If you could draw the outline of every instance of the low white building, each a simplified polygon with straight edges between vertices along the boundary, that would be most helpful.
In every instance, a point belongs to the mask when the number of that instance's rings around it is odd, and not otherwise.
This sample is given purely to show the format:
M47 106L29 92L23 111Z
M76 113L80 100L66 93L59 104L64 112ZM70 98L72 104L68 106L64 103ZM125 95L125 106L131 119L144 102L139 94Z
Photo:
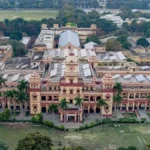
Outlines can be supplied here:
M116 16L113 14L110 14L103 16L100 18L112 21L114 23L119 27L121 27L124 22L122 18L120 16Z

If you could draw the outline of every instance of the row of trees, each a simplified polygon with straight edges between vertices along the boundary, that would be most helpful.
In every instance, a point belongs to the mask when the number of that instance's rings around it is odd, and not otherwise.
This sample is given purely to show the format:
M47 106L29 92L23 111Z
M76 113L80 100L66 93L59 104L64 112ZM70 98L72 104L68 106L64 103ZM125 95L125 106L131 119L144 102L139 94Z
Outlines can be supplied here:
M11 8L47 8L58 9L62 8L62 6L66 4L70 5L74 7L93 8L98 8L100 7L98 1L96 0L82 0L78 1L74 0L45 0L41 1L37 0L12 0L14 1L10 0L6 0L4 1L0 1L0 8L6 9Z
M117 26L111 21L106 20L104 19L100 19L100 16L98 12L94 11L88 13L88 14L83 11L83 10L75 8L71 6L65 5L59 12L57 17L55 18L57 19L48 18L50 19L44 19L40 21L27 21L21 18L19 18L12 20L5 19L4 22L0 22L0 32L1 32L6 36L10 36L11 39L15 39L18 40L22 39L22 35L35 36L37 36L39 33L41 28L41 24L45 23L49 26L47 27L51 27L54 25L52 24L58 23L61 25L65 26L68 22L74 22L76 23L78 27L90 27L91 24L95 24L100 28L106 33L111 33L117 29Z
M130 24L126 23L125 24L124 22L122 27L132 34L135 33L140 34L148 38L150 37L150 22L142 22L140 23L135 20L133 20Z
M138 18L137 19L141 17L148 18L150 18L150 14L148 13L143 13L140 11L132 11L129 7L125 6L121 7L120 10L121 12L117 15L119 15L123 18L121 19L125 19L124 20L128 18L129 19L131 19L136 18L134 19Z
M1 94L0 96L7 100L11 101L12 100L14 101L15 99L16 103L21 103L22 107L29 101L28 86L28 82L24 81L26 80L22 80L18 82L18 84L17 89L8 90L2 93ZM6 79L3 78L1 74L0 76L0 87L1 89L3 85L5 86Z
M114 1L108 0L107 4L107 8L114 9L118 9L122 7L123 6L127 6L132 9L148 9L149 7L149 0L144 0L140 1L134 0L124 0L126 1L122 0L112 0Z

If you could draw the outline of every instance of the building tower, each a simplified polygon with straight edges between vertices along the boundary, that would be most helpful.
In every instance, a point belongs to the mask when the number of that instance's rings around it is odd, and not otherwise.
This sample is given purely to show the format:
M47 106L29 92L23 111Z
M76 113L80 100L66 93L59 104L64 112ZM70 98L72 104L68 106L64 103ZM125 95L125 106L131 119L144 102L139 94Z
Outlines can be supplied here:
M60 99L63 98L64 98L64 94L67 100L70 104L74 104L75 103L74 98L81 95L82 93L83 82L82 84L80 80L79 82L79 67L77 55L76 57L73 52L70 52L69 56L66 59L65 66L66 68L64 72L64 77L61 81L60 86L61 84L61 92Z
M33 73L35 74L32 74L29 81L30 85L30 90L29 88L30 92L30 114L33 115L38 114L36 113L41 113L41 101L40 88L41 80L40 82L40 77L37 73Z
M113 101L113 88L115 83L113 79L111 74L105 74L102 79L102 83L103 95L103 99L107 101L106 102L108 105L108 107L103 108L102 113L104 116L112 116Z

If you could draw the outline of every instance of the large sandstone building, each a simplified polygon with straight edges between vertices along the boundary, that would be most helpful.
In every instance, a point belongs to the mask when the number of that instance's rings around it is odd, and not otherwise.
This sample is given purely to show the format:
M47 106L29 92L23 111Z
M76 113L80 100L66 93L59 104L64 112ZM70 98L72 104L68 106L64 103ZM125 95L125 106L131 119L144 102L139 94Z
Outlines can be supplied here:
M138 66L132 62L128 62L122 52L107 52L103 49L97 51L98 45L91 42L85 45L86 48L81 48L79 35L76 31L68 30L60 33L57 50L53 48L55 33L50 30L46 29L41 31L40 35L36 42L32 58L25 57L23 58L14 58L5 62L5 67L1 71L3 78L7 79L6 86L1 89L1 93L14 88L18 85L18 81L23 80L23 79L29 82L29 93L30 97L29 102L24 105L25 108L29 110L31 115L34 115L38 113L48 113L48 105L55 104L59 105L61 99L66 98L69 107L65 110L59 109L60 120L64 122L64 116L67 116L67 122L71 118L75 121L77 121L78 115L81 122L83 119L83 114L88 113L97 113L102 112L103 116L112 116L114 107L113 99L114 91L114 86L116 82L122 83L123 89L122 94L123 99L119 107L120 110L133 111L140 109L150 110L150 103L148 96L150 93L150 67L142 66ZM10 109L21 109L22 105L14 101L16 100L7 100L1 97L0 106L3 110L6 106ZM97 105L98 99L104 99L108 105L107 107L103 107L101 111ZM79 96L79 97L83 98L82 107L75 106L75 98Z

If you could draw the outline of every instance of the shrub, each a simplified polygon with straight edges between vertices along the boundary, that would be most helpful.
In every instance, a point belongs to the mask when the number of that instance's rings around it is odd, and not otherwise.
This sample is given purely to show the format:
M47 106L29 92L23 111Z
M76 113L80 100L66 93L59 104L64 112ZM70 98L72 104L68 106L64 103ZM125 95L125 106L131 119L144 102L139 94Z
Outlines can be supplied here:
M5 109L1 114L0 112L0 121L6 121L10 119L10 113L9 109Z
M53 122L47 121L47 120L43 122L44 125L50 127L54 127L54 126Z
M120 118L118 122L123 123L136 123L140 122L136 120L138 119L130 118L121 118L121 120Z
M35 116L31 118L33 119L31 119L33 123L42 124L43 122L43 118L42 114L38 114Z

